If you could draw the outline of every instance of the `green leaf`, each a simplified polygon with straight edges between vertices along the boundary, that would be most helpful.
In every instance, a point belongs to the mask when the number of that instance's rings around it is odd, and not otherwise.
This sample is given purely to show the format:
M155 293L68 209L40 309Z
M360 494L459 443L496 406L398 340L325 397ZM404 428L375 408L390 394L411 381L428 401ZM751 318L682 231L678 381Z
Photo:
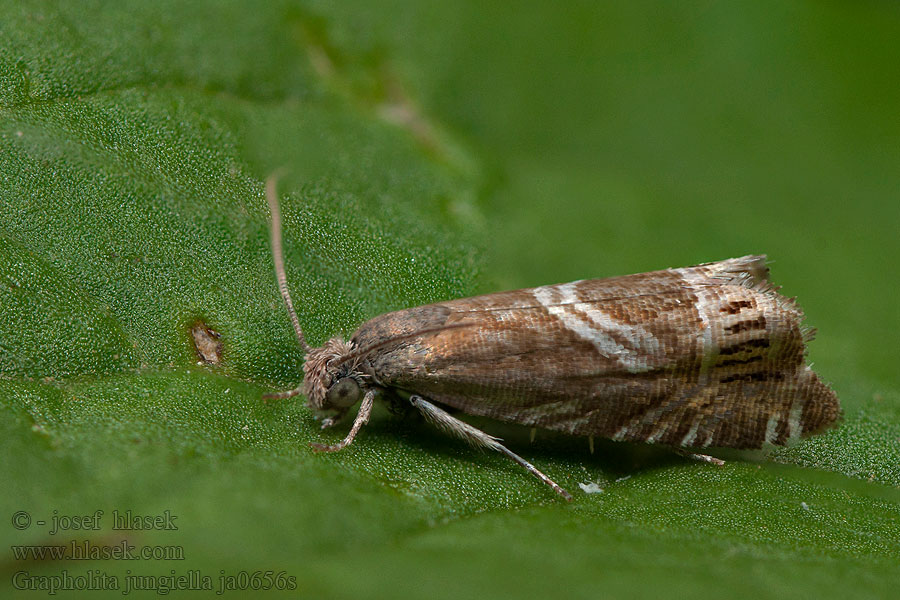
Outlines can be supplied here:
M900 14L892 6L696 5L531 5L387 2L3 3L0 7L0 436L5 587L41 586L96 570L124 585L171 585L188 572L241 586L257 571L295 577L289 597L473 597L571 596L892 597L900 574L900 388L897 368L900 151L899 90L888 74L897 61ZM541 432L531 446L523 429L477 420L577 496L569 505L503 457L479 453L417 421L378 410L352 447L336 454L314 456L307 443L335 441L344 431L321 432L300 398L264 402L262 394L298 384L303 359L274 282L263 181L282 166L281 192L288 279L307 338L316 345L382 312L468 294L683 265L757 252L771 255L774 279L803 306L820 333L809 358L842 399L846 418L838 428L785 451L727 454L723 469L692 463L657 449L601 442L592 456L585 441ZM23 560L12 545L120 544L164 547L184 560ZM177 529L112 530L114 513L167 516ZM101 529L52 529L54 522L97 512ZM191 332L210 329L220 347L201 358Z

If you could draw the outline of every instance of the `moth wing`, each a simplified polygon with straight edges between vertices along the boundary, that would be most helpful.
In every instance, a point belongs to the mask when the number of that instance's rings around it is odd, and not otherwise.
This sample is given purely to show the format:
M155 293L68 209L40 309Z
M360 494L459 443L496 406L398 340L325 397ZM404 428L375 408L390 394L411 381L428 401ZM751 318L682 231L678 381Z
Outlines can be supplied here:
M802 311L768 285L764 256L751 256L701 265L599 280L587 280L462 299L386 314L364 324L352 339L356 347L378 346L368 355L376 377L383 385L413 392L470 414L577 434L687 446L760 447L764 442L782 444L831 424L840 415L836 397L804 363L806 333L801 327Z

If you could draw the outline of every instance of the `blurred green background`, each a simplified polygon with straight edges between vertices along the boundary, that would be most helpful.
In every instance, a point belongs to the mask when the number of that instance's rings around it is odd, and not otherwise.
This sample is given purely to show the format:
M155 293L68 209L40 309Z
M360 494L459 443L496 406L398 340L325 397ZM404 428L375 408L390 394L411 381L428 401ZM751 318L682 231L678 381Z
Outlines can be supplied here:
M261 597L349 598L574 596L893 597L900 582L900 439L898 258L900 249L900 7L888 2L618 3L376 2L22 2L0 1L0 481L0 575L5 597L47 593L13 588L94 570L118 579L120 596L128 575L200 574L217 590L220 577L271 571L293 577L297 589L258 591ZM351 448L335 455L313 456L307 442L336 440L344 431L321 433L300 400L264 403L261 394L298 383L302 358L278 295L269 254L263 180L279 166L288 170L281 184L289 281L308 337L315 345L384 311L480 292L673 267L753 253L769 254L774 281L798 300L819 333L809 358L842 399L846 418L839 428L788 450L736 454L719 470L641 447L602 442L592 456L583 441L543 433L529 446L527 431L481 422L577 496L568 506L506 459L473 451L416 421L378 412ZM180 547L184 560L84 561L21 559L11 545L117 544L124 537L131 545ZM112 511L177 515L178 530L111 532ZM197 360L190 331L199 322L218 332L222 351L215 365ZM91 515L103 509L102 530L51 532L52 516ZM597 483L605 492L585 495L578 484ZM12 519L17 510L29 513L30 527ZM94 596L75 589L58 597Z

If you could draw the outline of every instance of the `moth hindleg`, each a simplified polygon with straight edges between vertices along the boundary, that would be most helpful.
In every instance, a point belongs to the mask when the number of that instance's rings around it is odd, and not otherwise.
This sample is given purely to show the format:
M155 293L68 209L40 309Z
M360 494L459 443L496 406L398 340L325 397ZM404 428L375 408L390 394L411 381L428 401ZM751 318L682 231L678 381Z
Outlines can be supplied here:
M675 447L670 449L675 453L681 456L702 462L706 462L718 466L725 466L725 461L709 455L694 453L684 449Z
M440 408L417 395L411 395L410 400L411 404L419 410L427 420L443 431L465 440L474 446L495 450L505 455L523 467L552 488L560 495L568 501L572 501L572 496L565 490L523 458L514 453L501 444L499 439L484 432L452 416Z
M373 407L376 390L371 388L366 393L362 401L360 408L349 433L342 441L334 445L325 445L317 443L310 443L310 445L315 451L322 452L332 452L339 451L351 444L362 426L367 423Z

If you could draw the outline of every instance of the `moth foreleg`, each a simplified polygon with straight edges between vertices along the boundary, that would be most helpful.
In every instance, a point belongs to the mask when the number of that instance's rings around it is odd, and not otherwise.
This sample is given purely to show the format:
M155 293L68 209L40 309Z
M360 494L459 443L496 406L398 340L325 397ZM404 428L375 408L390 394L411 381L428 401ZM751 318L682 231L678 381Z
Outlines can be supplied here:
M565 490L523 458L514 453L501 444L499 439L484 432L456 418L418 395L411 395L410 400L411 404L419 410L428 421L443 431L460 438L475 446L495 450L505 455L523 467L552 488L560 495L568 501L572 501L572 496Z
M350 431L342 441L334 445L325 445L313 442L309 444L315 451L322 452L332 452L339 451L351 444L361 427L366 424L370 416L373 407L376 390L371 388L365 395Z
M320 427L323 430L328 429L338 424L344 415L343 412L341 415L331 416L322 419Z

